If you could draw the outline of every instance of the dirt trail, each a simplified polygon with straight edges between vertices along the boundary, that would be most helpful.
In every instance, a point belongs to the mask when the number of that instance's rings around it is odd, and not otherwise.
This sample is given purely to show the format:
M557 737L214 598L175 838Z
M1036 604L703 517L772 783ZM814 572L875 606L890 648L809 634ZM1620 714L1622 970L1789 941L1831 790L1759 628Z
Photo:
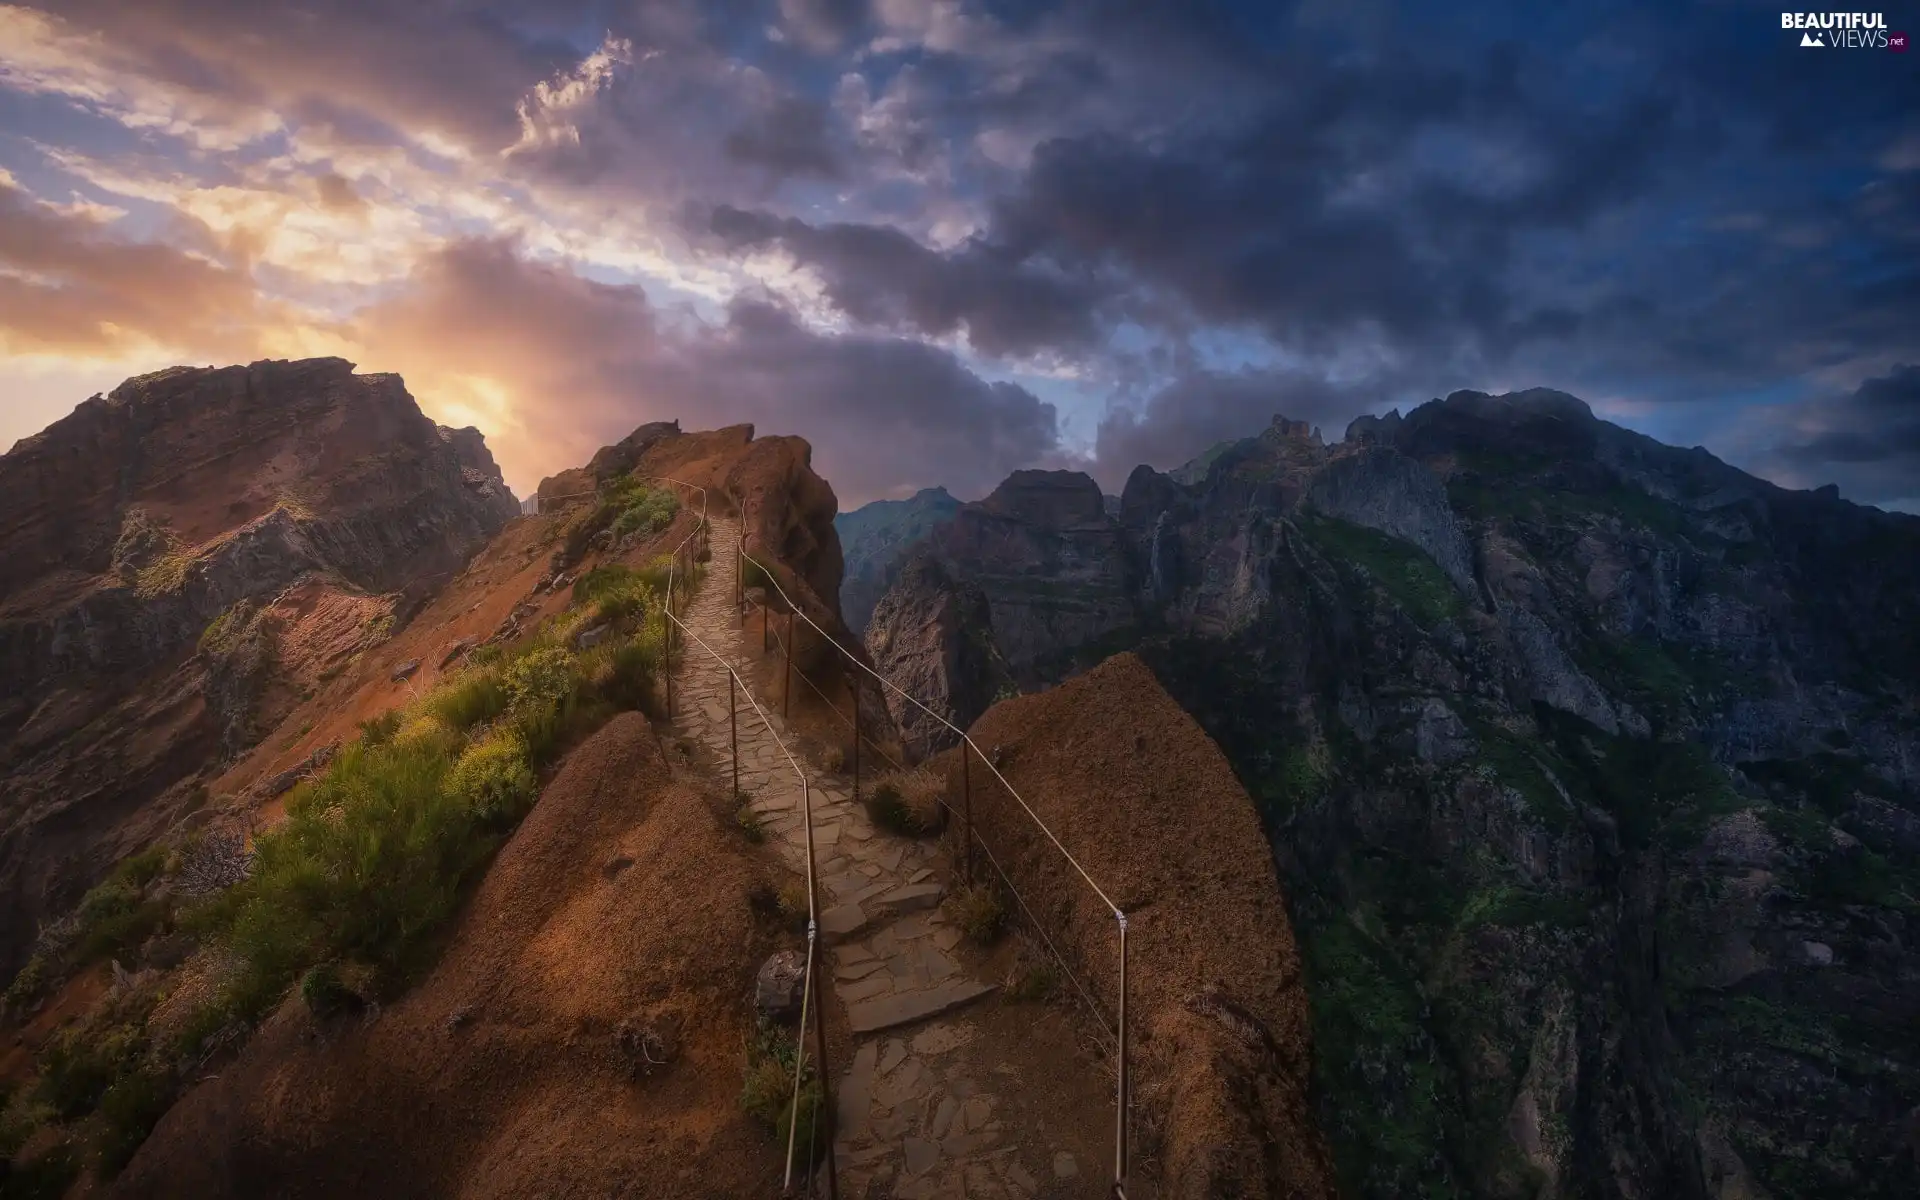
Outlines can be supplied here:
M1072 1013L1056 1007L1002 1005L984 971L975 969L938 905L948 886L947 865L931 843L895 837L875 829L845 783L803 762L811 788L823 939L829 946L833 1012L851 1035L851 1050L836 1061L836 1155L841 1196L929 1200L1103 1195L1112 1113L1104 1068L1079 1047ZM762 699L763 720L742 695L736 699L740 784L788 866L804 874L806 834L801 783L781 746L787 723ZM711 568L684 618L698 639L750 681L761 653L759 629L743 630L734 601L737 520L713 519ZM676 727L700 744L726 786L732 782L728 672L691 641L675 671Z

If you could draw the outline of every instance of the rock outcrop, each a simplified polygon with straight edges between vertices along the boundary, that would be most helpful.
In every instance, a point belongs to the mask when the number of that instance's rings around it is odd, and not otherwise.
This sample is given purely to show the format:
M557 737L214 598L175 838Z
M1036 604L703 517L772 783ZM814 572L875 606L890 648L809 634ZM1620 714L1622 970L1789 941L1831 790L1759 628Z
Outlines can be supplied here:
M1338 1194L1325 1142L1311 1110L1308 1002L1300 958L1257 812L1219 749L1166 693L1138 658L1123 653L1055 689L998 703L969 729L976 742L996 748L1005 777L1115 903L1128 913L1135 1158L1141 1180L1169 1197L1326 1198ZM1033 912L1045 914L1049 936L1104 1006L1112 1006L1118 924L1113 913L997 780L974 782L973 814L981 836ZM951 752L940 760L957 788L958 760Z
M876 603L892 584L906 558L932 530L950 520L960 503L942 488L924 489L908 500L875 501L853 511L838 514L833 521L841 543L845 566L841 589L841 612L850 630L863 635Z
M965 729L1011 684L993 646L991 607L979 583L953 580L935 557L923 548L909 555L896 584L874 612L865 647L876 669L951 724ZM919 706L891 692L885 696L896 727L909 753L919 759L956 743L958 735Z
M1499 397L1469 392L1355 425L1333 446L1286 419L1172 472L1136 469L1121 496L1118 538L1050 558L1027 550L1046 526L959 540L970 507L931 542L952 582L979 581L994 600L990 635L1005 648L995 580L1013 577L1031 593L1114 580L1136 614L1117 629L1224 750L1261 809L1302 944L1313 1005L1318 1111L1355 1196L1897 1195L1920 1189L1910 1130L1920 1099L1913 923L1920 883L1920 520L1769 485L1696 450L1677 450L1601 421L1574 396L1539 389ZM1079 631L1028 620L1019 647L1029 682L1071 674Z
M14 447L0 462L0 671L9 683L0 705L0 773L7 801L0 813L0 973L22 965L39 919L71 903L115 859L202 802L203 772L250 745L319 677L385 634L398 595L445 579L519 510L477 431L440 429L422 415L397 375L360 375L339 358L213 369L175 368L131 380Z
M1133 637L1139 621L1133 569L1118 520L1110 516L1096 482L1083 473L1061 471L1019 471L981 502L961 505L925 538L922 550L946 569L946 576L978 587L985 597L991 622L990 651L1018 686L1035 686L1058 679L1105 656L1113 646ZM911 596L911 591L932 578L921 574L897 580L891 592L902 594L903 603L881 606L896 617L930 611L942 604L937 595ZM877 608L867 634L885 644L914 643L915 631L887 629Z

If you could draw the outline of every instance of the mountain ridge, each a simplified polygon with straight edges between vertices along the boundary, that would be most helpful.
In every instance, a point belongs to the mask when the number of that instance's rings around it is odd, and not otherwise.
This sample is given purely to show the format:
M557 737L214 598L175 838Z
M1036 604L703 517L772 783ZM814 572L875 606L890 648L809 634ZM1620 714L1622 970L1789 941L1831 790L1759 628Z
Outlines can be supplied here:
M1899 1034L1916 1019L1910 916L1920 903L1920 518L1844 502L1830 488L1795 492L1603 421L1568 393L1534 389L1502 396L1462 391L1402 414L1359 417L1337 444L1284 417L1173 472L1135 469L1108 524L1063 530L1049 501L971 517L969 505L915 551L936 558L945 595L981 588L985 617L919 626L916 661L964 663L1003 654L1025 690L1047 686L1131 646L1220 745L1261 809L1309 970L1320 1119L1354 1195L1905 1195L1917 1168L1898 1131L1920 1104L1920 1063ZM935 601L895 590L880 611L916 613ZM915 633L874 624L868 643L897 646ZM964 697L971 685L955 678L935 690ZM994 538L964 533L990 516Z

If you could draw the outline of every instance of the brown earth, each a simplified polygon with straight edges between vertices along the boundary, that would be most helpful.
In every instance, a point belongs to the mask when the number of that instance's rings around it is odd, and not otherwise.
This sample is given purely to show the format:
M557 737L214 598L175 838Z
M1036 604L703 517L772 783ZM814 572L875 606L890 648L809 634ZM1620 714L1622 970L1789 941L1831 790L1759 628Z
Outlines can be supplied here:
M1301 964L1273 865L1252 804L1216 745L1166 693L1145 665L1129 652L1049 691L997 703L969 731L1007 779L1128 918L1136 1173L1153 1172L1167 1197L1333 1197L1336 1191L1328 1153L1308 1106L1309 1027ZM972 812L981 837L1081 980L1112 1017L1118 981L1118 923L1110 910L978 760L970 765ZM951 796L962 795L958 751L942 754Z
M496 861L428 979L376 1019L317 1024L297 998L282 1006L229 1068L183 1097L155 1131L110 1193L131 1197L339 1196L344 1195L738 1197L773 1193L781 1164L773 1142L739 1108L752 975L771 938L756 922L747 897L765 880L764 867L722 823L710 799L673 779L657 738L642 716L622 714L574 752ZM617 1038L622 1025L654 1031L670 1046L669 1064L639 1077Z

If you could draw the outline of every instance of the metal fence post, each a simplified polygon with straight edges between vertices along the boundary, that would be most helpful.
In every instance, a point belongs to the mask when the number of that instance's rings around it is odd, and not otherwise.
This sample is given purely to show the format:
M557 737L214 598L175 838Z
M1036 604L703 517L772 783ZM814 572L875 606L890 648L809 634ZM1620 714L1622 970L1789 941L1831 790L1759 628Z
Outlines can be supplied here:
M674 707L673 700L673 666L672 657L675 623L670 613L665 616L665 663L666 715L668 720L672 720Z
M794 645L794 612L790 610L788 616L785 649L785 669L782 702L782 717L790 716L790 700L792 692Z
M813 1028L815 1044L816 1068L820 1075L819 1098L809 1132L813 1139L818 1139L822 1133L823 1111L832 1111L832 1082L828 1066L823 1017L825 997L820 973L821 969L820 954L813 956L814 986L817 998L813 1011ZM829 1200L838 1200L836 1161L830 1133L825 1146L826 1169Z
M963 737L961 745L962 755L964 830L964 861L963 876L970 885L973 880L973 820L971 802L970 771L970 740Z
M730 743L732 759L733 801L738 804L740 794L739 781L739 764L737 734L737 703L736 698L737 684L735 675L729 669L729 709Z
M1123 913L1116 913L1119 924L1119 965L1118 1050L1114 1182L1115 1196L1124 1196L1127 1179L1129 1151L1128 1134L1129 1085L1128 986L1127 916Z
M860 803L860 780L861 722L860 717L859 684L857 678L849 672L848 677L852 694L853 716L853 802L857 807Z

